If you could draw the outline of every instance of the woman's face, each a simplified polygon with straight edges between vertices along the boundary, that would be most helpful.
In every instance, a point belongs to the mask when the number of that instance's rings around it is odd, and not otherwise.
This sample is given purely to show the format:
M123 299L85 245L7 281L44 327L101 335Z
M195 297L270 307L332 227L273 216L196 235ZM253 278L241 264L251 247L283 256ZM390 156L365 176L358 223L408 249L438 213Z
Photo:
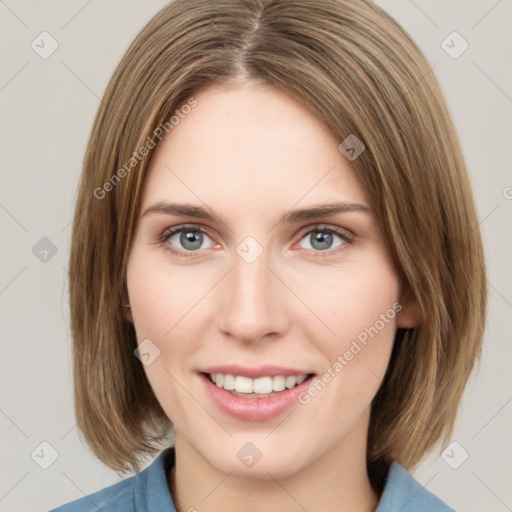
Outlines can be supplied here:
M397 323L404 322L405 309L400 314L398 277L373 213L348 159L338 149L339 142L307 109L274 88L255 85L212 87L195 96L197 103L156 147L145 185L140 217L128 263L127 284L131 313L147 377L162 407L175 426L176 440L217 470L235 475L263 478L287 476L320 461L364 458L370 405L388 365ZM322 204L334 206L332 213L317 211Z

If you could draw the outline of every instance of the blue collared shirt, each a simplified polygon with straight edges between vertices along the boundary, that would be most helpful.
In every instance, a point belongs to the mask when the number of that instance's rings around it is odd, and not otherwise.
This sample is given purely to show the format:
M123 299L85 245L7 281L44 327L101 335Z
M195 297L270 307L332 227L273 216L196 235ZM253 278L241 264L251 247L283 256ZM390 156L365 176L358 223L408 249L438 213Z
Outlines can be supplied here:
M97 492L79 499L55 509L49 512L177 512L168 488L166 476L174 463L174 448L168 448L161 453L149 466L135 476L128 478ZM399 464L393 463L389 471L378 507L375 512L453 512L455 511L422 486Z

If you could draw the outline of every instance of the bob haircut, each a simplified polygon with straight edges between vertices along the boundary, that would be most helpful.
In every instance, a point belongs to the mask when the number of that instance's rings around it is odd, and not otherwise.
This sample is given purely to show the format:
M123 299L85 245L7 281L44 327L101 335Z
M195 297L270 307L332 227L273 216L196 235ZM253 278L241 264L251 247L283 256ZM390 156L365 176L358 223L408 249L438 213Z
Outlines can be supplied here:
M369 0L174 0L157 13L134 39L112 76L96 116L84 160L73 225L69 282L74 374L75 411L81 432L98 458L119 473L140 470L142 459L155 453L170 433L171 422L160 406L134 353L137 343L134 327L125 317L127 261L137 223L146 173L163 125L170 132L170 118L195 100L193 95L213 84L259 81L278 88L300 102L324 122L340 143L354 133L367 148L351 165L367 195L395 263L402 283L402 301L415 301L422 323L414 329L397 329L390 365L372 404L367 451L367 465L383 468L394 460L410 470L440 441L446 442L452 433L456 411L468 378L480 353L487 297L484 258L476 211L461 149L440 88L425 57L404 29L387 13Z

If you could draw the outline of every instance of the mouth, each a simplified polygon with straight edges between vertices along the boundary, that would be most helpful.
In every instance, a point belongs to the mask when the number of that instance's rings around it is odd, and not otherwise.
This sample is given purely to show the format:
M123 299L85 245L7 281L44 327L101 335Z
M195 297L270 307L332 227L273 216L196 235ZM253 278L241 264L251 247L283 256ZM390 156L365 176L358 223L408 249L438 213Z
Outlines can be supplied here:
M301 370L295 370L279 367L264 367L257 369L249 369L236 366L224 366L205 369L198 373L210 402L221 412L242 421L253 422L270 420L279 416L297 404L299 395L309 387L315 377L315 373L308 373Z
M221 388L233 395L244 398L268 398L276 395L286 390L292 389L300 385L308 379L313 377L314 374L283 375L265 376L254 378L241 375L218 373L203 373L202 375L219 388Z

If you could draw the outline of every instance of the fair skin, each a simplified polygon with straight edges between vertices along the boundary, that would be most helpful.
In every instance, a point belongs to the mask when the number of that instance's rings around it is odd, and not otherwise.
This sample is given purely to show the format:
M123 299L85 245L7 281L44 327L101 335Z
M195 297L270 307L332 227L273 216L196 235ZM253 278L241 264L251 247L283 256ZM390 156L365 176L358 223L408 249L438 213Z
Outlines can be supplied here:
M177 510L220 511L375 511L379 498L369 484L366 467L366 441L371 403L387 367L397 326L412 327L415 320L408 306L388 320L373 338L305 405L295 400L282 411L274 411L267 417L252 416L239 418L232 393L212 384L204 370L219 365L235 365L242 374L248 370L264 375L270 365L309 376L302 385L306 390L349 349L354 339L400 301L399 277L364 192L350 164L337 148L339 143L321 122L296 101L267 85L249 83L210 87L195 96L198 105L160 142L152 158L142 198L141 214L129 256L126 280L131 312L127 316L134 324L139 343L148 338L161 352L151 364L144 367L152 388L175 429L176 466L168 477ZM293 210L333 203L356 205L321 217L281 221L280 216ZM212 210L219 219L197 218L151 207L159 203L184 203ZM219 389L229 410L223 409L207 390ZM243 462L248 455L262 455L253 465ZM169 234L167 228L187 226L181 234ZM245 254L258 255L254 260L243 259ZM239 400L268 400L241 396Z

